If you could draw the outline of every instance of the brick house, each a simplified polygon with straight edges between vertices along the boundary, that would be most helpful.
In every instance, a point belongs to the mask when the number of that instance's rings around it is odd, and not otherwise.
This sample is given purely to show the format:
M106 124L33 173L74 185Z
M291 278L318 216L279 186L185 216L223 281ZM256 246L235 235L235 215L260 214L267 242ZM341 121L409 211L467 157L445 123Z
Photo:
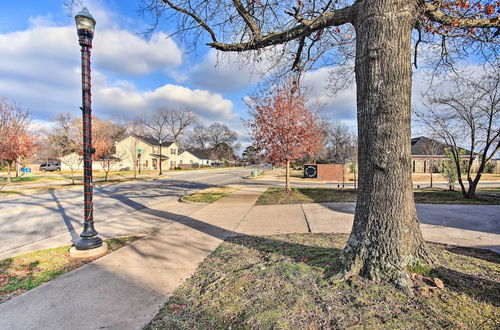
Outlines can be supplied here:
M438 173L442 171L442 162L449 159L445 151L446 145L438 141L423 136L411 139L412 173L430 173L432 167L433 173ZM464 153L463 159L468 161L470 151L465 149L460 148ZM474 172L478 165L478 160L477 156L472 165L472 171Z

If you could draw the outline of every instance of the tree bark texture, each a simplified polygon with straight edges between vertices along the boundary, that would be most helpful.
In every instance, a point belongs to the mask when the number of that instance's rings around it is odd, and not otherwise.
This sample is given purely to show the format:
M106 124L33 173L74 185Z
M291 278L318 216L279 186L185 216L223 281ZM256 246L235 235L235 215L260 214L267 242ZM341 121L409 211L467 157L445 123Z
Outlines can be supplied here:
M358 2L358 11L354 24L356 31L356 56L355 69L357 90L358 127L359 145L358 160L360 165L359 174L357 203L353 228L345 249L346 271L344 275L358 274L376 280L388 280L401 287L407 288L409 284L408 267L419 260L427 258L414 203L411 176L411 133L410 129L411 117L411 85L412 81L411 58L411 32L418 14L417 2L404 0L365 0Z

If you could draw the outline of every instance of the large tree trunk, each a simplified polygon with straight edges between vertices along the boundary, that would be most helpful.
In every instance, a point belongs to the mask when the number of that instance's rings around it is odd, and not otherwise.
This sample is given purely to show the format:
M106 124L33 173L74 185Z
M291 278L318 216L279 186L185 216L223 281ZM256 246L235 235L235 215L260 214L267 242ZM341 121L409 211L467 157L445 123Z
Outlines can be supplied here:
M410 132L412 71L411 66L411 32L418 14L417 1L399 0L365 0L359 2L357 17L354 23L357 35L355 68L357 88L358 128L359 144L359 177L357 202L353 228L344 252L346 263L345 276L359 274L374 280L388 280L403 288L409 288L408 267L420 261L426 261L427 255L414 205L411 173Z
M476 192L477 186L480 180L482 173L483 172L479 172L478 174L477 172L475 179L473 180L469 178L468 181L469 181L469 185L467 193L467 198L472 199L476 198Z

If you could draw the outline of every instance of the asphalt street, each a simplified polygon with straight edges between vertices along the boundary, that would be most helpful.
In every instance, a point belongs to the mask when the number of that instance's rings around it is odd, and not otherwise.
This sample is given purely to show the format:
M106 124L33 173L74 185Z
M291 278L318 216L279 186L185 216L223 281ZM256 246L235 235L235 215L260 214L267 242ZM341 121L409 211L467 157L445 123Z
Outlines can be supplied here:
M0 200L0 253L65 232L80 232L83 215L83 202L82 187L72 189L59 189ZM96 223L118 217L134 210L159 203L175 200L182 196L198 190L213 186L231 184L241 184L247 182L243 177L249 175L249 169L234 169L219 171L190 171L175 173L164 178L145 181L128 182L96 186L94 190L94 218Z
M254 168L248 167L231 169L174 172L165 177L143 181L134 181L108 184L95 187L94 203L94 217L99 231L99 222L118 218L129 212L156 204L175 201L180 197L198 190L214 186L233 184L242 185L250 183L254 185L277 186L283 186L285 182L274 180L254 180L245 178ZM82 187L76 187L69 189L56 189L40 193L23 195L13 198L0 199L0 254L7 251L32 243L64 233L71 233L73 239L77 239L82 227L83 209ZM337 187L337 184L329 183L303 182L292 182L292 187ZM352 183L345 186L352 187Z

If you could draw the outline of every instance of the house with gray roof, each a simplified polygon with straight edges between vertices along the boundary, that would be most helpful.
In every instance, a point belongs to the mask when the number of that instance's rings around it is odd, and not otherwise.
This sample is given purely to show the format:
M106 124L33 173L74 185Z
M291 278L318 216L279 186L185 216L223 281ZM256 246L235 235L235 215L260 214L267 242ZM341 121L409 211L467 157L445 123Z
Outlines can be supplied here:
M422 136L414 138L411 138L412 171L414 173L430 173L432 167L432 172L441 172L442 168L442 162L449 159L446 152L447 145L438 141ZM460 149L464 154L463 158L468 160L470 152L471 151L461 148ZM473 164L473 171L478 162L477 156Z
M181 167L191 167L195 166L199 167L210 166L216 161L211 159L209 154L200 151L192 150L186 150L180 154L179 165Z

